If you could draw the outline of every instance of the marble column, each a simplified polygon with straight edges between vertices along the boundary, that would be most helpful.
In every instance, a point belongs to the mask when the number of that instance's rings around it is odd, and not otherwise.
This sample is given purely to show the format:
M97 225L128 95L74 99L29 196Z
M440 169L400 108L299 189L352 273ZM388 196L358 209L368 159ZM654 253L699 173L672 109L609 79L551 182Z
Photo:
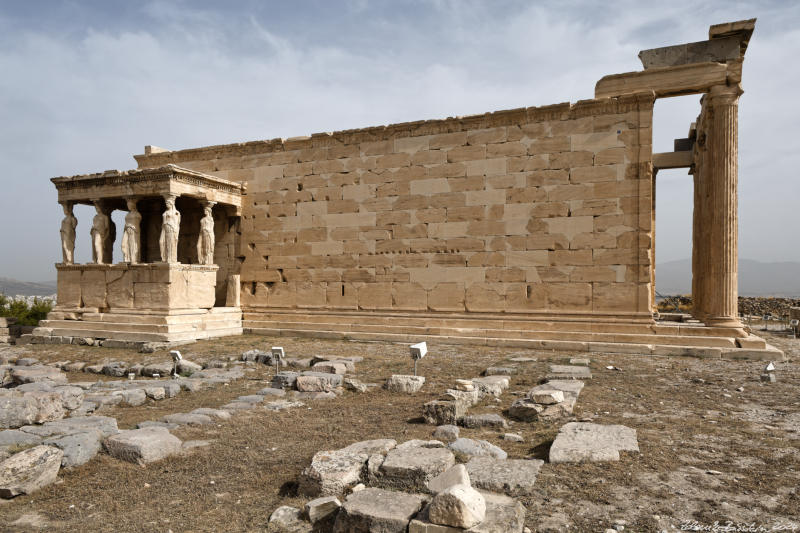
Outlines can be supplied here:
M703 203L701 189L701 182L699 172L696 170L693 176L694 190L693 188L694 196L692 230L692 298L693 308L692 315L699 319L703 314L703 278L701 264L701 247L702 209ZM699 164L697 168L702 168Z
M738 177L738 99L742 92L738 86L718 86L713 88L707 96L711 116L708 129L706 174L708 195L705 220L708 226L708 260L707 277L704 282L707 286L705 307L708 315L703 320L710 326L742 327L738 317L738 201L737 197Z

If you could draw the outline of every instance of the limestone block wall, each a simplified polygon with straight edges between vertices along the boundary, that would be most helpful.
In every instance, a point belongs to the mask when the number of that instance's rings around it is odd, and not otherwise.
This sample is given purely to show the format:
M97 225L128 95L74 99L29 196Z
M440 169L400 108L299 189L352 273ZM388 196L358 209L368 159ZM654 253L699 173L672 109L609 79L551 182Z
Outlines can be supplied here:
M652 241L652 96L641 95L504 111L489 114L313 135L308 137L219 146L135 156L141 169L170 163L248 184L235 250L240 266L244 309L372 310L465 313L520 313L558 317L568 315L643 315L651 313Z
M78 311L109 310L124 311L211 308L215 304L216 266L196 265L170 265L162 264L136 264L98 265L94 264L72 265L57 265L58 278L57 287L58 310Z

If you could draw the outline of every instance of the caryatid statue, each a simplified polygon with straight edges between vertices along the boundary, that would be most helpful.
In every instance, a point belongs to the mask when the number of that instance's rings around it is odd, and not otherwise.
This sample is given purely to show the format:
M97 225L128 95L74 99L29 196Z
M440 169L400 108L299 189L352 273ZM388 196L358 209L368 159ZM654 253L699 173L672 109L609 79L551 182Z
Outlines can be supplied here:
M204 207L204 215L200 222L200 231L197 245L198 263L205 265L212 265L214 262L214 250L215 244L214 221L212 214L212 209L216 202L207 202Z
M62 249L63 264L74 264L74 251L76 236L77 219L73 214L73 206L72 202L63 202L62 204L65 216L62 221L60 230Z
M103 210L100 201L95 201L96 214L93 219L92 227L90 232L92 240L92 262L98 264L104 264L106 261L106 254L107 242L110 235L110 229L111 223L110 218Z
M127 201L128 213L125 217L125 222L122 239L121 246L123 258L123 262L130 263L140 263L140 224L143 216L137 210L137 202L135 198L130 198L125 201Z
M181 216L175 205L176 195L165 195L166 209L162 217L162 227L159 242L162 261L168 263L177 263L178 245L179 232Z

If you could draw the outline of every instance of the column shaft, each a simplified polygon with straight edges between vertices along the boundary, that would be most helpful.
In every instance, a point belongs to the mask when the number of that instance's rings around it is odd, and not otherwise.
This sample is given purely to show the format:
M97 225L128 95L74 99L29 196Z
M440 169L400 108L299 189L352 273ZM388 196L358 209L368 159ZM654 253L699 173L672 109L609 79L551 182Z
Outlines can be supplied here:
M709 267L706 271L709 275L705 282L708 286L706 307L708 312L706 322L710 325L741 327L738 317L738 203L737 198L738 176L738 100L741 90L737 87L713 87L709 95L709 107L712 115L710 124L708 154L710 163L707 167L709 202L706 206L709 217L705 217L709 227L708 251Z

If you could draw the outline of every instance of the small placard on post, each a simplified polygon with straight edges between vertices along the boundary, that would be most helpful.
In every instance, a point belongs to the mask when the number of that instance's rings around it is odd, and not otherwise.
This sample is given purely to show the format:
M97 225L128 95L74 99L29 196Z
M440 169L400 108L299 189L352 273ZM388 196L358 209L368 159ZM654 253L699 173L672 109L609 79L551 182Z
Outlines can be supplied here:
M418 375L417 374L417 364L418 360L424 357L427 353L427 347L426 342L419 342L421 343L414 344L410 346L410 353L412 358L414 362L414 376Z
M276 373L280 371L279 370L285 355L284 348L280 347L272 346L271 351L272 357L275 363Z
M424 357L427 353L427 346L425 341L420 343L414 344L410 346L410 351L412 359L420 359Z

